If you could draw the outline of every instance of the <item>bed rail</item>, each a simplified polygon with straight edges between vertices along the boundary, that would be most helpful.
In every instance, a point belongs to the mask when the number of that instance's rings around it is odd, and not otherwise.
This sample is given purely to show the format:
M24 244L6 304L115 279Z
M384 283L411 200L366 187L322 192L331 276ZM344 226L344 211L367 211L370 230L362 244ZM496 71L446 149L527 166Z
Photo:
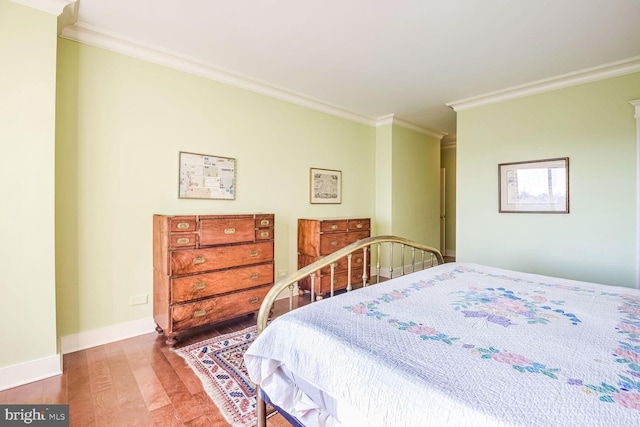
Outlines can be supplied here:
M348 261L347 274L347 291L352 290L351 277L351 256L359 251L364 251L364 265L367 266L367 257L372 261L370 256L375 255L376 283L380 282L381 268L381 258L385 258L388 267L387 272L389 278L397 277L409 273L444 263L443 257L437 249L399 237L387 235L366 238L353 243L291 274L275 283L265 297L258 312L257 321L257 333L260 334L266 327L275 302L279 295L285 290L289 289L289 310L292 310L293 290L297 282L307 277L311 278L311 302L314 302L314 287L315 273L324 267L330 266L333 273L337 261L345 257ZM257 427L266 427L266 403L259 388L256 386L256 399ZM370 273L366 267L363 272L362 286L370 285L368 275ZM406 251L410 252L410 267L405 266ZM382 244L386 244L390 247L386 253L382 251ZM334 294L332 273L330 297ZM418 259L416 262L416 252L418 252Z
M339 260L347 256L348 262L347 283L347 291L352 290L351 277L351 256L359 251L364 251L364 265L367 266L367 258L375 254L376 264L376 284L379 280L382 267L380 258L384 258L388 265L388 277L395 277L444 263L443 257L437 249L397 236L386 235L366 238L353 243L303 268L276 282L264 298L257 316L257 333L259 334L266 328L273 305L280 294L285 290L289 289L289 309L292 309L293 290L296 283L305 277L310 277L311 283L311 302L314 302L314 289L315 273L324 267L329 266L333 269ZM365 267L362 279L362 286L370 285L368 276L369 272ZM408 250L410 254L410 260L409 269L405 264ZM390 248L386 253L381 249L384 243ZM334 295L332 278L330 296Z

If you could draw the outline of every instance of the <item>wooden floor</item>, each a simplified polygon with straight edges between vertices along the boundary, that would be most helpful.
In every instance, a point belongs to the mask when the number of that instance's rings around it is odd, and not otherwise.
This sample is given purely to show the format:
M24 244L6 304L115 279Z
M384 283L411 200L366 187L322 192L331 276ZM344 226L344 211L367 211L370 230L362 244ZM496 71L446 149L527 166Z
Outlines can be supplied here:
M154 332L144 335L63 355L63 374L0 392L0 404L69 404L70 425L79 427L104 426L230 426L204 390L200 381L183 359L167 346L164 337ZM179 341L178 347L255 325L255 316L250 315L196 333ZM282 416L277 415L268 420L269 427L291 427ZM277 315L288 310L288 299L277 302L273 313ZM305 298L295 296L294 301L295 306L306 304Z

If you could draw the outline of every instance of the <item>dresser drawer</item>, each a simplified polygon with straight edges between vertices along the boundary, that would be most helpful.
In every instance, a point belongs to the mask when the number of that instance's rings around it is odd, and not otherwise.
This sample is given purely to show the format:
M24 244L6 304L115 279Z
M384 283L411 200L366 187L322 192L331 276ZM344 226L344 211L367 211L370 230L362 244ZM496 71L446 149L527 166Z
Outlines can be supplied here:
M345 218L340 220L325 220L320 222L320 233L337 232L342 232L347 231L348 222Z
M268 214L270 215L256 215L255 223L255 227L257 228L266 227L274 227L274 215Z
M220 246L218 247L174 251L170 253L170 275L173 276L206 272L210 270L218 270L232 267L249 265L263 263L273 260L273 241L254 243L239 245Z
M265 240L272 240L274 237L274 229L272 228L267 228L263 229L256 229L255 232L255 239L256 241Z
M266 294L269 290L271 286L266 286L233 293L185 304L175 305L171 306L171 314L174 332L180 332L191 328L221 321L258 311L263 300Z
M370 219L349 219L348 222L347 226L349 231L368 230L370 230Z
M248 242L254 241L255 235L255 221L253 217L248 218L231 218L207 219L205 218L200 220L200 246L206 246L224 244Z
M331 289L331 278L330 274L318 276L316 276L314 282L314 291L315 295L325 295L330 293ZM347 285L348 278L347 271L343 270L334 274L334 291L345 289ZM351 274L351 285L354 287L360 287L363 281L362 277L363 273L362 267L358 268L353 268ZM305 278L298 282L299 289L311 291L311 278Z
M273 263L271 263L231 269L172 279L172 298L171 303L180 303L213 296L273 283L274 273Z
M363 238L369 237L369 230L365 231L348 233L334 233L320 235L320 255L327 255L334 252L338 249L342 248Z
M168 241L169 249L186 248L191 247L196 248L198 241L198 235L194 233L175 233L168 236Z
M173 233L176 232L193 232L197 230L197 222L195 216L178 216L169 218L169 232Z
M324 257L318 256L312 256L301 254L299 254L298 259L298 268L300 269L314 262L323 258ZM361 268L364 263L364 253L359 251L351 256L351 265L352 269L357 267ZM349 258L345 257L338 260L336 264L335 271L343 271L348 269L348 259ZM331 269L330 265L325 267L321 268L320 273L324 275L330 274ZM370 265L370 255L371 254L367 253L367 264Z

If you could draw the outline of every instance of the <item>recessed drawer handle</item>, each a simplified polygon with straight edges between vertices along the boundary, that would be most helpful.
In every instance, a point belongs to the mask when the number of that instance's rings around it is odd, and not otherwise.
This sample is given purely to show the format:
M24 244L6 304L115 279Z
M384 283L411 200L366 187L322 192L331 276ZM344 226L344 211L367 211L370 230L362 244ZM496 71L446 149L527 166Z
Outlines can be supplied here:
M338 229L338 225L335 224L331 226L331 230L336 230Z
M257 257L259 254L260 253L256 250L254 250L249 253L250 258L251 257Z
M193 316L194 318L199 317L205 316L206 314L206 310L202 309L203 310L198 310L194 311Z
M332 246L337 246L338 244L338 242L337 241L333 241L329 244Z
M363 226L363 224L362 223L358 223L356 226L356 228L362 228Z
M259 302L260 300L260 298L258 297L253 297L249 299L249 303L251 304L255 304Z
M258 273L255 273L251 274L249 278L253 280L257 279L259 278L259 274Z
M270 220L266 219L262 219L260 223L262 225L260 226L265 226L270 225Z
M263 238L266 238L270 236L270 233L268 231L264 231L259 235Z
M224 231L225 234L234 234L236 232L236 228L232 227L228 227L230 228L225 228Z
M195 291L199 291L205 289L206 285L206 283L200 282L202 283L198 283L194 284L194 289Z
M177 243L180 244L188 244L190 240L189 238L184 237L182 238L177 239Z
M196 257L198 258L194 258L192 262L193 262L194 265L201 264L205 262L205 258L203 257Z
M177 224L177 228L182 230L191 228L189 223L182 222Z

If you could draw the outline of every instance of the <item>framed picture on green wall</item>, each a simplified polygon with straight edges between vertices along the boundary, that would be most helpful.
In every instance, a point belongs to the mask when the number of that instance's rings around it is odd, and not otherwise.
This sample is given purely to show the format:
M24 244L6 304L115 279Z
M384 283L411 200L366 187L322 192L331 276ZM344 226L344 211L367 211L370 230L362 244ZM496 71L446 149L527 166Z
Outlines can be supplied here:
M559 158L521 162L503 163L498 165L499 197L499 213L569 213L569 157Z
M234 200L236 192L236 160L231 158L185 152L179 152L179 198L190 199L217 199Z
M315 168L310 168L310 203L315 204L337 204L341 203L342 195L341 186L342 188L342 175L341 171Z

